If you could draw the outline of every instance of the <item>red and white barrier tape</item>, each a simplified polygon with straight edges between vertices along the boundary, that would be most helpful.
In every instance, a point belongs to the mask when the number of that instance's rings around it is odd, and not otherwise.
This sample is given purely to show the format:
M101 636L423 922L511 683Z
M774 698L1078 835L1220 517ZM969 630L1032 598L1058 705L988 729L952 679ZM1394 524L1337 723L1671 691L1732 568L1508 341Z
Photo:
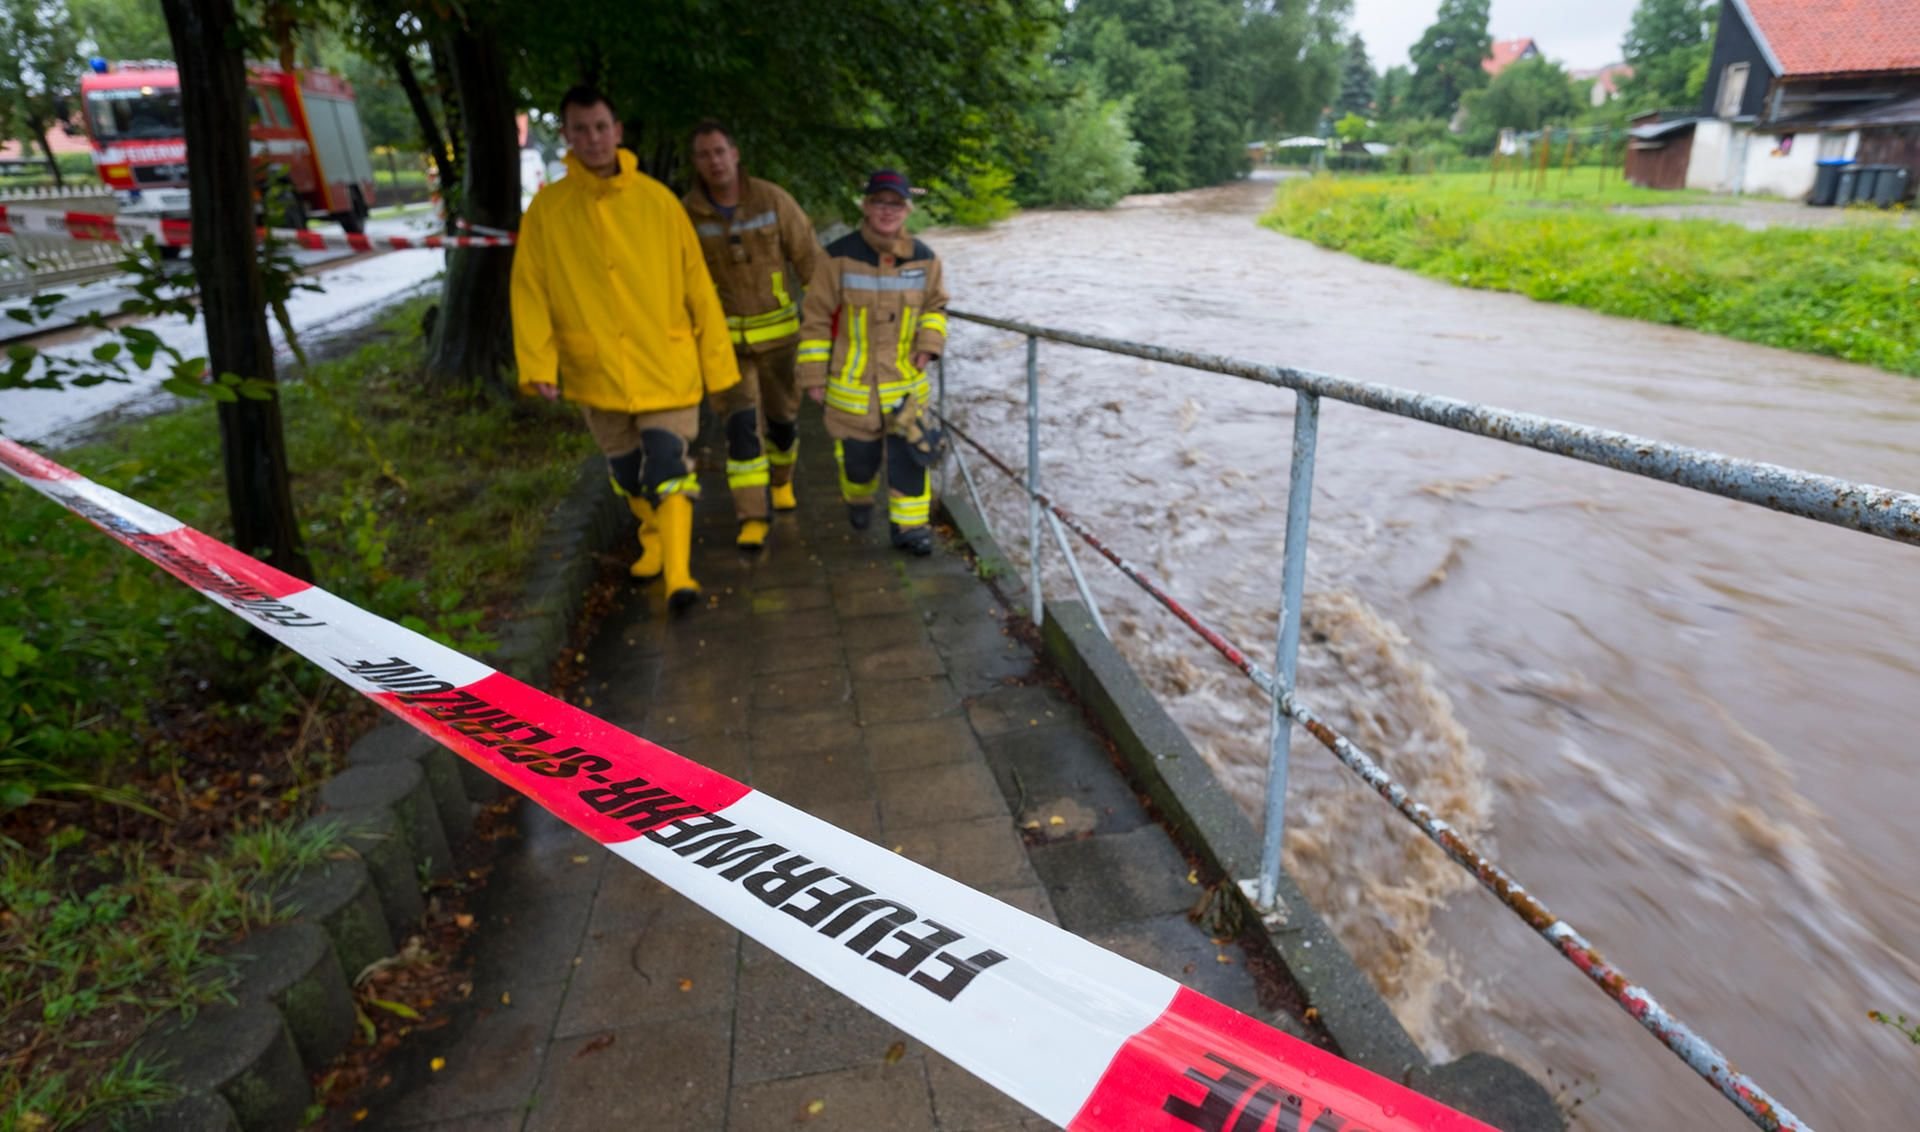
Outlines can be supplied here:
M1488 1126L1243 1015L1156 973L636 736L272 567L0 437L0 466L517 790L716 915L1041 1115L1075 1132L1279 1129L1321 1132L1493 1132Z
M39 235L90 241L138 242L149 236L166 246L186 247L191 245L191 225L189 221L32 208L0 204L0 234ZM359 251L377 251L415 249L510 247L516 242L512 234L408 237L355 235L290 229L262 229L262 234L312 250L343 248Z

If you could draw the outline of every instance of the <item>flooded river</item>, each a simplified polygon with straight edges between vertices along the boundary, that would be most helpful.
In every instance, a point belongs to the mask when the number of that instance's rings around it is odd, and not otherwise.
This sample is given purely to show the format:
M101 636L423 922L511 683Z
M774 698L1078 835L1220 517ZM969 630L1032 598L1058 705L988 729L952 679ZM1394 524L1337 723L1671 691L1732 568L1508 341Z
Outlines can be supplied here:
M1920 651L1919 550L1588 466L1330 402L1323 405L1300 693L1791 1108L1820 1129L1920 1127L1920 1050L1866 1018L1870 1008L1920 1014ZM1260 182L1131 201L1108 213L1031 213L982 233L934 233L958 307L1096 333L1286 363L1590 423L1907 490L1920 487L1920 380L1435 282L1331 253L1254 226L1274 186ZM1747 1121L1305 735L1295 737L1287 851L1291 869L1432 1057L1499 1051L1541 1075L1589 1129L1748 1129ZM1062 500L1255 653L1270 657L1278 598L1293 395L1225 378L1042 343L1044 478ZM1266 708L1241 677L1102 562L1083 558L1117 641L1252 814L1265 784ZM948 383L963 421L1018 467L1025 450L1023 342L956 320ZM988 497L1009 552L1025 553L1021 502L999 486ZM1072 584L1056 560L1048 592L1069 597Z

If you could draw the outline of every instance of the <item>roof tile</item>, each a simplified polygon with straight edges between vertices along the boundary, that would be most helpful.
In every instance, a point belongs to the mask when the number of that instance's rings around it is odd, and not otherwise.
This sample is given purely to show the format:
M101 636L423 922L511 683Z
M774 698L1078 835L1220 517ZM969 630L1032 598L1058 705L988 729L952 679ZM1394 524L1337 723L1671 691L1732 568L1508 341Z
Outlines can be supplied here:
M1787 77L1890 71L1920 71L1920 0L1745 0L1746 6Z

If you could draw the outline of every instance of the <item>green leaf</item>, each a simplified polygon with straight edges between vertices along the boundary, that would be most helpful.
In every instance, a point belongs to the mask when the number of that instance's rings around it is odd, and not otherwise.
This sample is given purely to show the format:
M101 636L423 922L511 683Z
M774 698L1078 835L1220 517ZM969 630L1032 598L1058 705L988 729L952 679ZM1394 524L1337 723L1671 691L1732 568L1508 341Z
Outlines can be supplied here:
M417 1011L403 1003L369 997L366 1001L371 1005L410 1021L421 1021L422 1017Z
M105 342L96 346L92 352L93 359L103 363L113 362L121 352L123 346L118 342Z
M38 321L36 313L25 308L9 308L6 313L10 317L20 322L31 325Z

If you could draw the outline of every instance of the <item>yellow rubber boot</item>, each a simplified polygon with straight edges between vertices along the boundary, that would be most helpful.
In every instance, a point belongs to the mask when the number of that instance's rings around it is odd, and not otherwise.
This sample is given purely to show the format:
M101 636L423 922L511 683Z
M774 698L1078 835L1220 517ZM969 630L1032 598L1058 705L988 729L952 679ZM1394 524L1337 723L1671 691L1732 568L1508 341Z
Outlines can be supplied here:
M769 523L763 519L748 519L742 521L736 541L737 548L744 551L757 552L764 548L769 533Z
M663 558L660 537L656 524L656 515L654 505L642 498L635 496L627 498L630 510L639 522L637 536L642 556L630 565L630 574L635 578L645 580L660 576Z
M669 607L676 614L684 612L696 604L701 594L701 588L690 574L690 557L692 541L693 503L683 494L670 494L663 498L656 509L657 524L663 556L663 571Z
M773 485L770 490L772 508L776 511L791 511L797 509L797 502L793 485L789 482L784 484Z

